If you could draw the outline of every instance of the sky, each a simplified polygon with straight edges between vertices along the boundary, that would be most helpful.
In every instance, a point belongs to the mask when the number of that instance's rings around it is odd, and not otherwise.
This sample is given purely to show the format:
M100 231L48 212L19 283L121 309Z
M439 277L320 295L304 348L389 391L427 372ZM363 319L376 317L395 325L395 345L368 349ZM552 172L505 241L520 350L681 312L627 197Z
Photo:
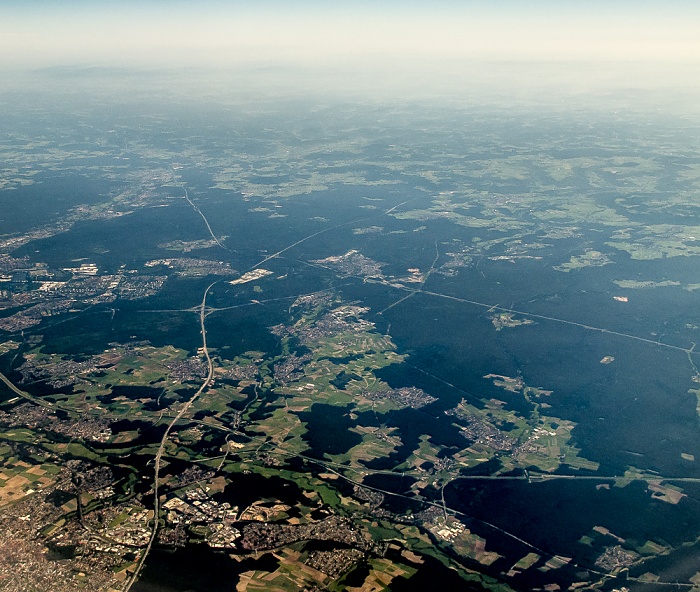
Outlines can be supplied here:
M497 96L506 101L519 92L529 100L634 89L661 93L688 106L700 104L700 0L154 0L0 0L0 74L5 88L48 83L46 68L56 67L53 83L71 87L68 69L94 72L116 68L113 76L94 81L96 89L111 83L128 87L124 73L165 73L172 93L225 93L233 89L259 96L312 93L418 99ZM132 83L138 93L150 81L141 79ZM21 77L24 70L33 78L28 82Z
M142 66L221 65L264 63L328 64L392 62L469 60L492 61L648 61L673 63L700 62L700 3L695 0L637 1L499 0L366 1L262 0L248 1L108 0L0 0L0 66L7 68L74 64Z

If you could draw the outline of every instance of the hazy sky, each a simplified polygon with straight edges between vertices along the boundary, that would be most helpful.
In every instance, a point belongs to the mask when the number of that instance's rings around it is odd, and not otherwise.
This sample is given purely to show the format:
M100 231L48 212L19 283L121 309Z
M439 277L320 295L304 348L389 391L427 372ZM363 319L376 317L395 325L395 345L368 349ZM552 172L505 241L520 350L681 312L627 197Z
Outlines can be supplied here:
M498 0L423 1L263 0L246 1L110 0L0 0L0 65L6 67L69 64L184 65L272 62L321 64L381 60L603 60L650 60L666 62L700 61L700 2L696 0L636 1Z

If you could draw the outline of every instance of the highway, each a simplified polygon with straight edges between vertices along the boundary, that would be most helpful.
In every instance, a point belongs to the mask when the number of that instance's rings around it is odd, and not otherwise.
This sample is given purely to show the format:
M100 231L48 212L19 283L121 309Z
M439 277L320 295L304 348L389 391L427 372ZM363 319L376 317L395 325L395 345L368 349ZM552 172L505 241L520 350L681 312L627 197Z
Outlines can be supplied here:
M214 367L208 349L205 321L207 314L206 301L210 290L218 282L214 282L206 288L199 309L199 315L202 340L202 350L207 362L208 372L199 389L187 402L183 404L180 410L170 422L162 438L154 460L154 483L153 487L154 497L154 512L152 532L148 543L141 556L134 572L123 592L129 592L132 586L136 582L158 533L160 504L159 495L159 475L162 457L170 434L173 428L187 413L193 404L207 389L211 383L214 372Z
M45 401L38 397L33 396L26 392L21 390L8 379L4 374L0 373L0 380L17 395L30 401L33 403L43 407L52 408L54 407L52 403Z
M212 238L216 243L220 247L225 250L230 250L221 243L218 238L214 233L208 220L198 206L193 202L189 196L187 189L184 182L179 182L184 192L184 197L190 205L200 216L203 220ZM174 180L175 178L175 170L171 168L173 175Z

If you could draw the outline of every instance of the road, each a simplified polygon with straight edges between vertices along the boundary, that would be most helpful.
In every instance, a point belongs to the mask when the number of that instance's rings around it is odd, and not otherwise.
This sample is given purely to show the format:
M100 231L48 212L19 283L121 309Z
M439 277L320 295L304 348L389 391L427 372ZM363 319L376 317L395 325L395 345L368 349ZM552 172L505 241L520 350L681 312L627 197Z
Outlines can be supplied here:
M186 200L190 205L200 216L203 220L212 238L216 243L220 247L225 250L230 250L221 243L218 238L214 233L208 220L198 206L193 202L189 196L187 189L184 182L181 182L181 186L184 192ZM171 168L173 174L173 178L175 178L175 170Z
M38 397L33 396L26 392L21 390L8 379L4 374L0 373L0 380L9 388L15 393L19 396L26 399L35 404L44 407L53 408L54 406L52 403L45 401Z
M159 475L162 457L170 434L173 428L187 413L193 404L208 388L213 378L214 368L208 349L205 322L207 314L206 301L210 290L218 282L214 282L206 288L199 309L200 324L202 339L202 350L207 362L208 372L199 389L182 407L169 424L162 438L154 460L154 514L152 531L149 541L140 558L136 568L128 584L124 589L124 592L129 592L132 586L136 582L158 533L160 504L159 495Z

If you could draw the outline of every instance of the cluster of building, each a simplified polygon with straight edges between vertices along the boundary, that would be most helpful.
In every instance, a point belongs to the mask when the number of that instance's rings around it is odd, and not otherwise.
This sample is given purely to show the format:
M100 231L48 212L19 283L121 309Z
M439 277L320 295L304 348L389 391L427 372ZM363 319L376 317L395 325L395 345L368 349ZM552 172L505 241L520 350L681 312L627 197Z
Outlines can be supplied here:
M488 422L475 415L470 414L464 415L459 416L468 422L466 426L461 427L460 431L464 437L474 443L481 444L498 451L512 451L517 444L517 440L507 435Z
M445 415L457 417L467 424L460 428L462 435L473 443L481 444L498 451L513 451L516 447L518 443L516 439L506 434L487 420L469 411L464 405L464 400L462 403L455 408L445 411Z
M46 296L56 298L61 297L91 304L112 302L118 298L129 300L144 298L157 294L167 279L165 275L140 275L134 270L122 272L117 275L97 275L97 266L85 265L80 268L66 271L72 271L74 277L69 281L43 281L37 289Z
M358 333L373 327L372 323L361 318L361 315L368 312L368 308L353 306L341 306L331 311L309 326L300 327L297 332L298 337L302 343L308 343L331 337L346 332L353 332Z
M249 364L238 364L231 367L224 372L223 377L232 380L254 380L257 376L259 372L259 368L254 362Z
M124 546L141 548L147 545L152 533L151 522L155 513L150 509L141 508L131 509L131 508L125 521L115 526L105 528L104 534L113 543Z
M7 412L0 411L0 423L10 426L24 426L34 429L38 429L88 441L103 443L108 442L112 436L111 421L107 419L88 415L84 415L77 419L62 419L57 416L54 410L36 405L25 403L17 406Z
M163 504L163 508L167 511L166 518L166 526L159 534L160 543L181 546L185 544L187 539L186 529L194 525L207 526L206 543L213 548L234 548L242 532L232 525L237 521L238 508L226 502L219 502L211 498L206 490L201 488L192 488L170 499Z
M383 493L358 485L353 486L353 496L358 500L369 503L371 509L378 508L383 502L385 497Z
M323 291L302 295L297 298L291 306L292 309L300 307L303 308L313 308L321 306L330 306L333 301L334 297L333 293L329 291Z
M184 492L181 497L172 497L163 504L163 508L167 510L166 519L167 523L174 525L181 524L187 526L194 524L209 524L217 522L234 522L237 515L237 509L232 507L228 502L220 503L210 498L206 491L200 488L194 488Z
M184 470L174 475L169 483L172 489L179 489L187 486L191 484L200 482L212 478L215 474L214 470L206 469L198 465L193 464Z
M38 324L46 317L66 312L80 304L111 303L118 298L132 300L149 297L158 293L167 279L166 275L141 275L135 270L120 270L118 274L108 274L100 275L98 267L92 263L82 263L79 267L59 269L51 269L39 262L30 267L27 259L17 259L5 254L0 254L0 282L4 282L7 287L0 292L0 304L4 309L34 304L28 308L21 310L0 320L0 329L9 332L21 331Z
M433 466L433 471L438 472L451 471L456 469L457 464L454 458L448 457L444 457L442 458L438 458L434 461Z
M77 375L96 372L107 366L102 363L100 359L95 357L83 358L79 360L67 359L38 359L34 354L26 354L24 363L16 369L22 376L21 383L26 384L41 381L45 381L54 388L76 384L82 379Z
M56 482L56 486L66 490L73 490L78 486L82 492L89 493L95 497L102 498L110 497L110 493L114 494L114 486L115 479L113 471L110 467L102 465L93 465L85 461L71 459L66 461L65 465L68 470L61 473L61 477Z
M338 256L332 256L324 259L311 261L325 267L329 267L343 274L350 276L375 277L383 277L381 269L385 264L379 263L361 254L357 250L352 250L345 254Z
M76 303L72 300L62 300L54 301L52 300L35 305L6 317L0 319L0 330L12 333L19 332L39 324L47 317L68 312Z
M448 261L439 267L436 272L437 273L444 276L449 277L456 275L461 268L468 267L473 261L474 257L466 251L461 252L449 252L444 254L450 258Z
M33 589L60 592L69 592L83 588L88 581L91 589L106 590L120 586L118 572L125 563L124 557L137 549L112 540L108 527L112 520L103 518L100 512L92 512L86 516L85 525L73 519L65 522L65 515L75 510L75 492L72 488L70 471L66 468L57 478L55 482L36 491L28 490L22 499L5 506L0 514L0 546L3 550L4 561L0 561L0 588L8 592L26 592L28 582L32 582ZM87 477L87 487L101 484L102 473ZM115 508L114 514L122 511Z
M185 547L188 539L186 530L184 525L177 525L173 527L172 525L167 525L159 529L158 534L158 543L164 546L175 547Z
M0 253L0 282L11 282L20 279L21 276L15 274L25 272L31 268L28 257L16 258L6 253Z
M353 332L358 333L373 327L372 323L361 318L364 313L368 312L368 308L353 306L341 306L327 313L312 323L289 326L282 324L271 327L270 331L278 337L295 336L304 344L329 338L345 332Z
M546 444L538 442L542 437L549 436L557 436L555 431L540 427L536 427L525 442L513 449L514 458L518 458L530 454L540 454L548 456L548 448ZM565 455L560 453L559 458L560 462L565 461Z
M359 561L364 558L365 553L355 548L340 548L331 550L316 550L311 552L305 564L335 579L345 573L354 565Z
M229 282L232 285L238 285L247 283L255 281L272 274L272 271L260 268L258 268L247 272L243 274L238 278Z
M449 542L453 542L465 533L467 530L466 526L461 522L457 520L444 521L444 519L436 519L424 525L428 530L439 539Z
M378 440L386 443L395 448L401 447L403 443L400 437L391 433L395 430L395 428L377 427L373 427L362 427L362 432L373 435Z
M188 241L178 240L160 244L157 246L163 249L181 251L185 253L195 250L205 249L214 247L218 244L215 239L211 238L212 239L204 239ZM221 241L227 240L228 236L224 235L218 238Z
M207 538L207 544L213 548L232 548L241 535L239 530L230 525L221 523L215 523L210 525L210 533Z
M246 524L242 529L242 538L239 545L245 550L254 551L274 549L286 545L305 540L330 541L344 544L367 552L373 548L371 537L360 531L350 519L333 515L319 521L301 525L280 524L263 522Z
M163 266L173 270L177 275L184 276L202 276L211 275L228 276L234 274L235 270L231 269L230 264L226 262L200 259L194 258L167 258L165 259L156 259L145 263L145 267L152 267Z
M275 381L281 384L286 384L297 380L303 376L302 367L313 358L312 354L308 353L301 356L292 354L273 366L273 374Z
M610 571L618 570L632 565L640 557L637 553L623 548L619 545L607 548L596 560L595 565L600 568Z
M362 390L362 397L374 401L390 400L402 407L409 407L414 409L418 409L438 400L421 389L414 387L400 387L402 388L377 391Z
M126 300L134 300L146 298L157 294L162 288L168 277L164 275L141 275L131 271L122 277L120 283L114 288L114 294L120 298Z
M169 371L169 378L174 381L181 383L191 381L198 381L204 379L208 373L208 367L205 361L199 357L190 357L183 360L178 360L167 365Z

